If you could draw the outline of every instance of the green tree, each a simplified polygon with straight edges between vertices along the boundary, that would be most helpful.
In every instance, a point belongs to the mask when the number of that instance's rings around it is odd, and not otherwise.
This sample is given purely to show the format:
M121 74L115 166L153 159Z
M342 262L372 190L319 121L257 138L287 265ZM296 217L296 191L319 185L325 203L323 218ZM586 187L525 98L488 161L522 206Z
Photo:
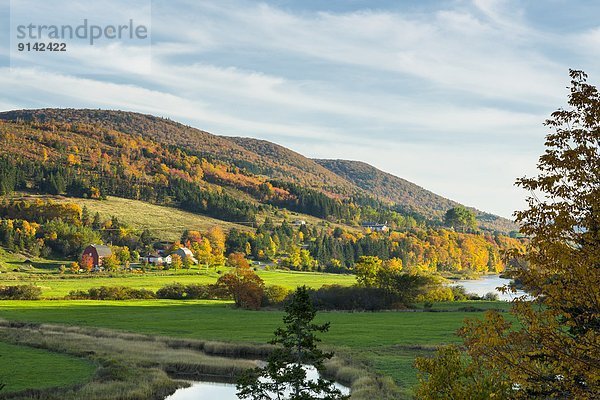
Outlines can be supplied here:
M558 109L544 124L553 131L546 137L546 150L538 162L539 176L519 179L516 184L533 193L528 199L528 209L515 213L522 233L531 238L527 253L518 256L524 259L521 267L513 270L512 274L533 297L531 301L525 298L516 298L512 312L519 322L515 325L497 312L489 312L483 321L477 320L469 321L461 331L469 357L495 376L497 385L508 384L515 388L504 397L522 399L536 398L581 399L600 399L600 96L596 87L586 83L586 75L580 71L571 71L571 90L568 109ZM429 380L439 378L435 373Z
M446 212L444 219L445 225L449 227L452 227L458 230L463 231L471 229L475 229L477 226L477 222L474 213L462 206L458 206L450 209Z
M191 257L187 256L185 256L182 260L182 265L184 269L189 270L193 264Z
M366 287L373 287L377 286L377 278L378 274L382 267L382 261L379 257L375 256L361 256L355 266L355 272L358 285Z
M91 226L92 226L92 229L97 230L99 230L101 227L101 218L99 213L97 211L94 215Z
M277 349L269 356L267 366L248 371L242 375L237 386L239 399L256 399L267 400L272 399L305 400L320 399L339 400L348 398L328 380L321 378L314 380L309 380L304 366L311 365L315 367L319 373L323 372L323 362L332 357L333 353L326 353L317 348L319 340L315 333L328 331L329 323L318 325L313 323L316 313L306 286L298 287L292 298L285 308L285 315L283 319L285 326L276 330L271 344L278 345Z

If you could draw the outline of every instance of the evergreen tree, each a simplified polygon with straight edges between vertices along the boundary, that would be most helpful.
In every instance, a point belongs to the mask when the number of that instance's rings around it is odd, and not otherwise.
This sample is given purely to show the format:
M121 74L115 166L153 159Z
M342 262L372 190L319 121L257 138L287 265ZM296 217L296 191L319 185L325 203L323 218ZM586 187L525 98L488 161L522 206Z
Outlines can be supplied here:
M100 214L97 212L96 212L93 219L92 224L92 229L97 230L101 228L101 223Z
M330 400L342 400L348 398L328 380L323 379L309 380L304 366L313 365L319 373L323 372L323 362L332 357L333 353L325 353L317 348L317 344L320 340L316 337L315 332L327 332L329 328L329 323L318 325L312 323L316 313L308 292L308 288L304 286L297 289L292 299L285 307L285 315L283 319L285 326L275 331L275 337L270 343L280 346L270 356L266 367L247 371L240 379L237 386L239 398L244 399L265 400L276 399L299 400L325 399Z
M82 211L81 217L82 223L85 226L90 226L91 222L91 219L89 211L87 207L87 206L84 205Z

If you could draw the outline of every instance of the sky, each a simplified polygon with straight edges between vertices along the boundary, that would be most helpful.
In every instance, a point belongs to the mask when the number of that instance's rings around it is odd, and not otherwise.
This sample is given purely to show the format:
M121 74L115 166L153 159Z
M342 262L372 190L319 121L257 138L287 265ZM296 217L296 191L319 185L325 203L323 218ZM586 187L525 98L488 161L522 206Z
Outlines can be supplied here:
M0 110L52 107L120 109L162 116L220 135L253 137L273 141L309 157L361 160L455 201L506 217L525 206L525 192L513 185L517 177L534 174L537 160L544 150L545 121L553 110L566 106L570 68L586 70L593 85L600 80L600 1L553 0L391 1L377 0L281 0L259 1L237 0L134 0L108 6L106 2L21 0L0 0ZM146 40L100 40L92 46L84 41L69 41L66 53L45 55L16 51L15 26L22 21L44 24L81 22L84 17L103 26L133 19L150 27Z

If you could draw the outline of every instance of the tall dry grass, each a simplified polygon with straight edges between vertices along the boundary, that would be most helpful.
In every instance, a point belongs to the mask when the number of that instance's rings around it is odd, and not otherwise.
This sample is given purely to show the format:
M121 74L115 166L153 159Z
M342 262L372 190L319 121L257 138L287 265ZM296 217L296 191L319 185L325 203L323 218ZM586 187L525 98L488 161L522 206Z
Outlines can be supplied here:
M153 336L98 328L28 323L0 320L0 340L14 344L44 349L89 359L99 366L92 380L74 387L0 394L0 399L113 400L163 399L177 389L188 385L184 380L207 380L233 383L244 369L256 367L258 360L266 358L273 349L272 345L221 342ZM349 357L337 356L325 363L325 376L351 388L351 400L391 399L408 398L395 384L392 379L379 377L367 371L364 365L354 361Z

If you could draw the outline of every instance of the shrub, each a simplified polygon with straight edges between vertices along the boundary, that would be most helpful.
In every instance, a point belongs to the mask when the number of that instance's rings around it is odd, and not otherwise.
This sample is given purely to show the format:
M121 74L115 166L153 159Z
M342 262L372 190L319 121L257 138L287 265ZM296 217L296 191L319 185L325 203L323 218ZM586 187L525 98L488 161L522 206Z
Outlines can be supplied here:
M315 291L311 291L311 297L316 307L320 309L341 310L365 310L372 311L393 308L397 308L399 305L394 296L387 295L384 289L353 286L348 287L337 285L326 285Z
M161 288L156 291L156 297L162 299L183 299L186 294L186 286L180 283L172 283Z
M218 285L206 285L196 284L184 285L180 283L173 283L160 288L156 293L156 297L162 299L190 300L197 299L229 299L230 296L226 288Z
M41 288L33 285L20 285L16 286L0 286L0 300L40 300L42 292Z
M431 302L454 301L454 295L452 289L447 287L435 287L430 289L424 294L418 296L416 300L420 302L425 301Z
M498 293L494 292L487 292L483 297L484 300L493 301L497 301L499 300L499 296Z
M284 302L291 292L291 291L284 287L279 285L271 285L265 287L263 297L263 306L274 305Z
M154 292L146 289L136 289L122 286L108 287L103 286L98 288L90 288L87 292L83 291L73 291L69 293L68 298L73 299L107 300L119 300L142 299L151 299L155 298Z
M467 295L465 287L461 285L456 285L458 286L451 286L450 288L452 292L454 300L455 301L463 301L467 299Z

